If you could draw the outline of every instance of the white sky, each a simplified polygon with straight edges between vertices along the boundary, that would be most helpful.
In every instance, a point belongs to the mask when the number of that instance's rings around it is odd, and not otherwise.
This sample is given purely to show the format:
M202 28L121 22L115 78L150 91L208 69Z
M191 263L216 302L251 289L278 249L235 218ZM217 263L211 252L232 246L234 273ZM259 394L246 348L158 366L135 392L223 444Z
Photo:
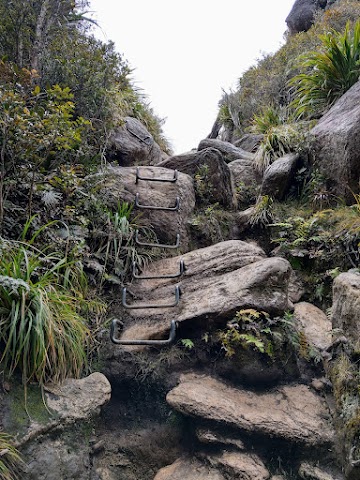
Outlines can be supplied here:
M259 59L263 52L275 52L284 42L283 35L286 30L285 19L289 13L295 0L124 0L91 0L91 10L101 29L96 29L95 34L104 41L111 40L115 42L117 50L122 53L134 70L133 77L137 86L144 90L156 114L165 119L164 132L174 148L174 153L182 153L197 147L198 143L209 134L218 110L218 105L223 89L227 91L235 86L242 73Z

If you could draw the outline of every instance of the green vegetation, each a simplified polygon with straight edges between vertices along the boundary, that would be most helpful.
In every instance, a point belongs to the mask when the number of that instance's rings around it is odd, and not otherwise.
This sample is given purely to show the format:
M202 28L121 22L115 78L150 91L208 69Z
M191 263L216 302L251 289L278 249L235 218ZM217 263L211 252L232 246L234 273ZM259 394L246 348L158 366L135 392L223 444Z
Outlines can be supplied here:
M237 138L257 124L258 128L263 123L268 132L270 126L275 128L284 123L293 123L292 114L293 107L288 108L298 93L289 84L295 76L309 73L308 68L304 65L305 59L312 56L312 52L316 52L319 56L326 55L326 50L321 50L322 38L328 38L329 45L334 45L333 54L336 49L335 45L339 45L339 53L344 54L344 60L349 60L348 65L353 65L355 71L350 73L351 66L348 71L349 78L354 78L360 64L355 65L358 53L356 44L358 33L358 28L355 24L360 15L360 3L355 0L343 0L337 2L324 12L319 14L314 25L307 31L288 37L285 44L274 54L268 54L259 59L256 64L246 71L239 80L237 89L229 93L225 93L219 103L220 114L219 118L226 132L223 136ZM340 55L340 71L345 69Z
M0 480L16 480L18 477L16 471L17 471L17 467L21 462L21 458L17 450L13 445L11 436L3 432L0 432Z
M294 99L290 105L295 108L296 117L306 116L310 117L314 116L318 117L359 80L360 70L360 21L355 24L352 33L350 29L350 22L346 26L344 32L330 31L320 36L321 44L320 50L308 52L299 57L299 66L306 73L300 73L291 79L290 85L294 86Z
M33 242L41 232L39 230L28 243L1 240L0 277L0 293L1 303L0 318L1 330L0 341L4 345L1 361L8 375L12 375L18 367L21 370L25 386L30 380L35 380L42 384L48 381L60 381L69 376L79 377L86 363L86 343L90 334L85 322L80 314L77 294L82 288L81 272L76 271L76 265L65 257L41 250L32 246Z

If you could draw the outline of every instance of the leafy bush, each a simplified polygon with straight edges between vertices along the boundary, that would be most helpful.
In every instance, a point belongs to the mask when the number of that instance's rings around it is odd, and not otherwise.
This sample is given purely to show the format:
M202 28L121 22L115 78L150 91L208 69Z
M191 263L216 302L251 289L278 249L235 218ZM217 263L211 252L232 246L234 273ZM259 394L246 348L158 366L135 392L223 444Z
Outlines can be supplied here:
M34 380L42 384L48 381L60 381L69 376L78 377L86 364L86 344L89 338L89 331L79 311L80 303L77 296L81 281L78 274L66 257L56 254L47 253L46 248L42 251L31 245L41 231L38 231L29 243L1 240L0 277L0 344L2 349L1 360L7 374L11 376L17 368L21 370L24 384ZM24 233L29 229L29 224L24 228Z
M350 23L347 24L344 33L334 31L321 35L321 46L320 51L307 52L299 58L300 66L307 71L297 75L290 81L290 85L295 86L294 99L291 106L295 108L296 117L309 116L319 116L349 89L359 79L360 71L360 22L356 22L352 33L350 30Z

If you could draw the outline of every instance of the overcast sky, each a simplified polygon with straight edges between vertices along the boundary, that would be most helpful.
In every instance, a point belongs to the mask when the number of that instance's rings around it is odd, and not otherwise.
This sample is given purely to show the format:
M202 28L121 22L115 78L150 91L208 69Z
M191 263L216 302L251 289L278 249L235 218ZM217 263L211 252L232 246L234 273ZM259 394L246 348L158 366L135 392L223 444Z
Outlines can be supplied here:
M166 120L164 131L173 146L175 153L182 153L196 147L200 141L208 135L215 120L222 91L234 88L241 74L259 59L264 52L274 52L283 44L286 27L285 19L290 11L294 0L144 0L91 0L91 10L100 27L95 32L100 39L114 41L117 49L127 59L134 70L133 77L137 86L144 90L156 114Z

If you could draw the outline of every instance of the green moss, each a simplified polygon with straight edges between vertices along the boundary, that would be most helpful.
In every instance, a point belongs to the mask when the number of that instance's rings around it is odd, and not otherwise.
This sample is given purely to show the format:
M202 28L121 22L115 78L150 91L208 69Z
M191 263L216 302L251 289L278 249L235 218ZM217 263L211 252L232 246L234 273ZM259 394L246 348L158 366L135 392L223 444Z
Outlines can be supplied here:
M9 421L10 425L7 426L7 430L12 431L16 431L22 433L26 432L27 428L30 426L31 422L35 422L39 424L45 424L54 418L46 407L44 403L42 392L40 387L36 385L29 385L27 388L26 399L24 393L24 389L22 384L18 384L13 387L6 398L6 404L9 415Z

